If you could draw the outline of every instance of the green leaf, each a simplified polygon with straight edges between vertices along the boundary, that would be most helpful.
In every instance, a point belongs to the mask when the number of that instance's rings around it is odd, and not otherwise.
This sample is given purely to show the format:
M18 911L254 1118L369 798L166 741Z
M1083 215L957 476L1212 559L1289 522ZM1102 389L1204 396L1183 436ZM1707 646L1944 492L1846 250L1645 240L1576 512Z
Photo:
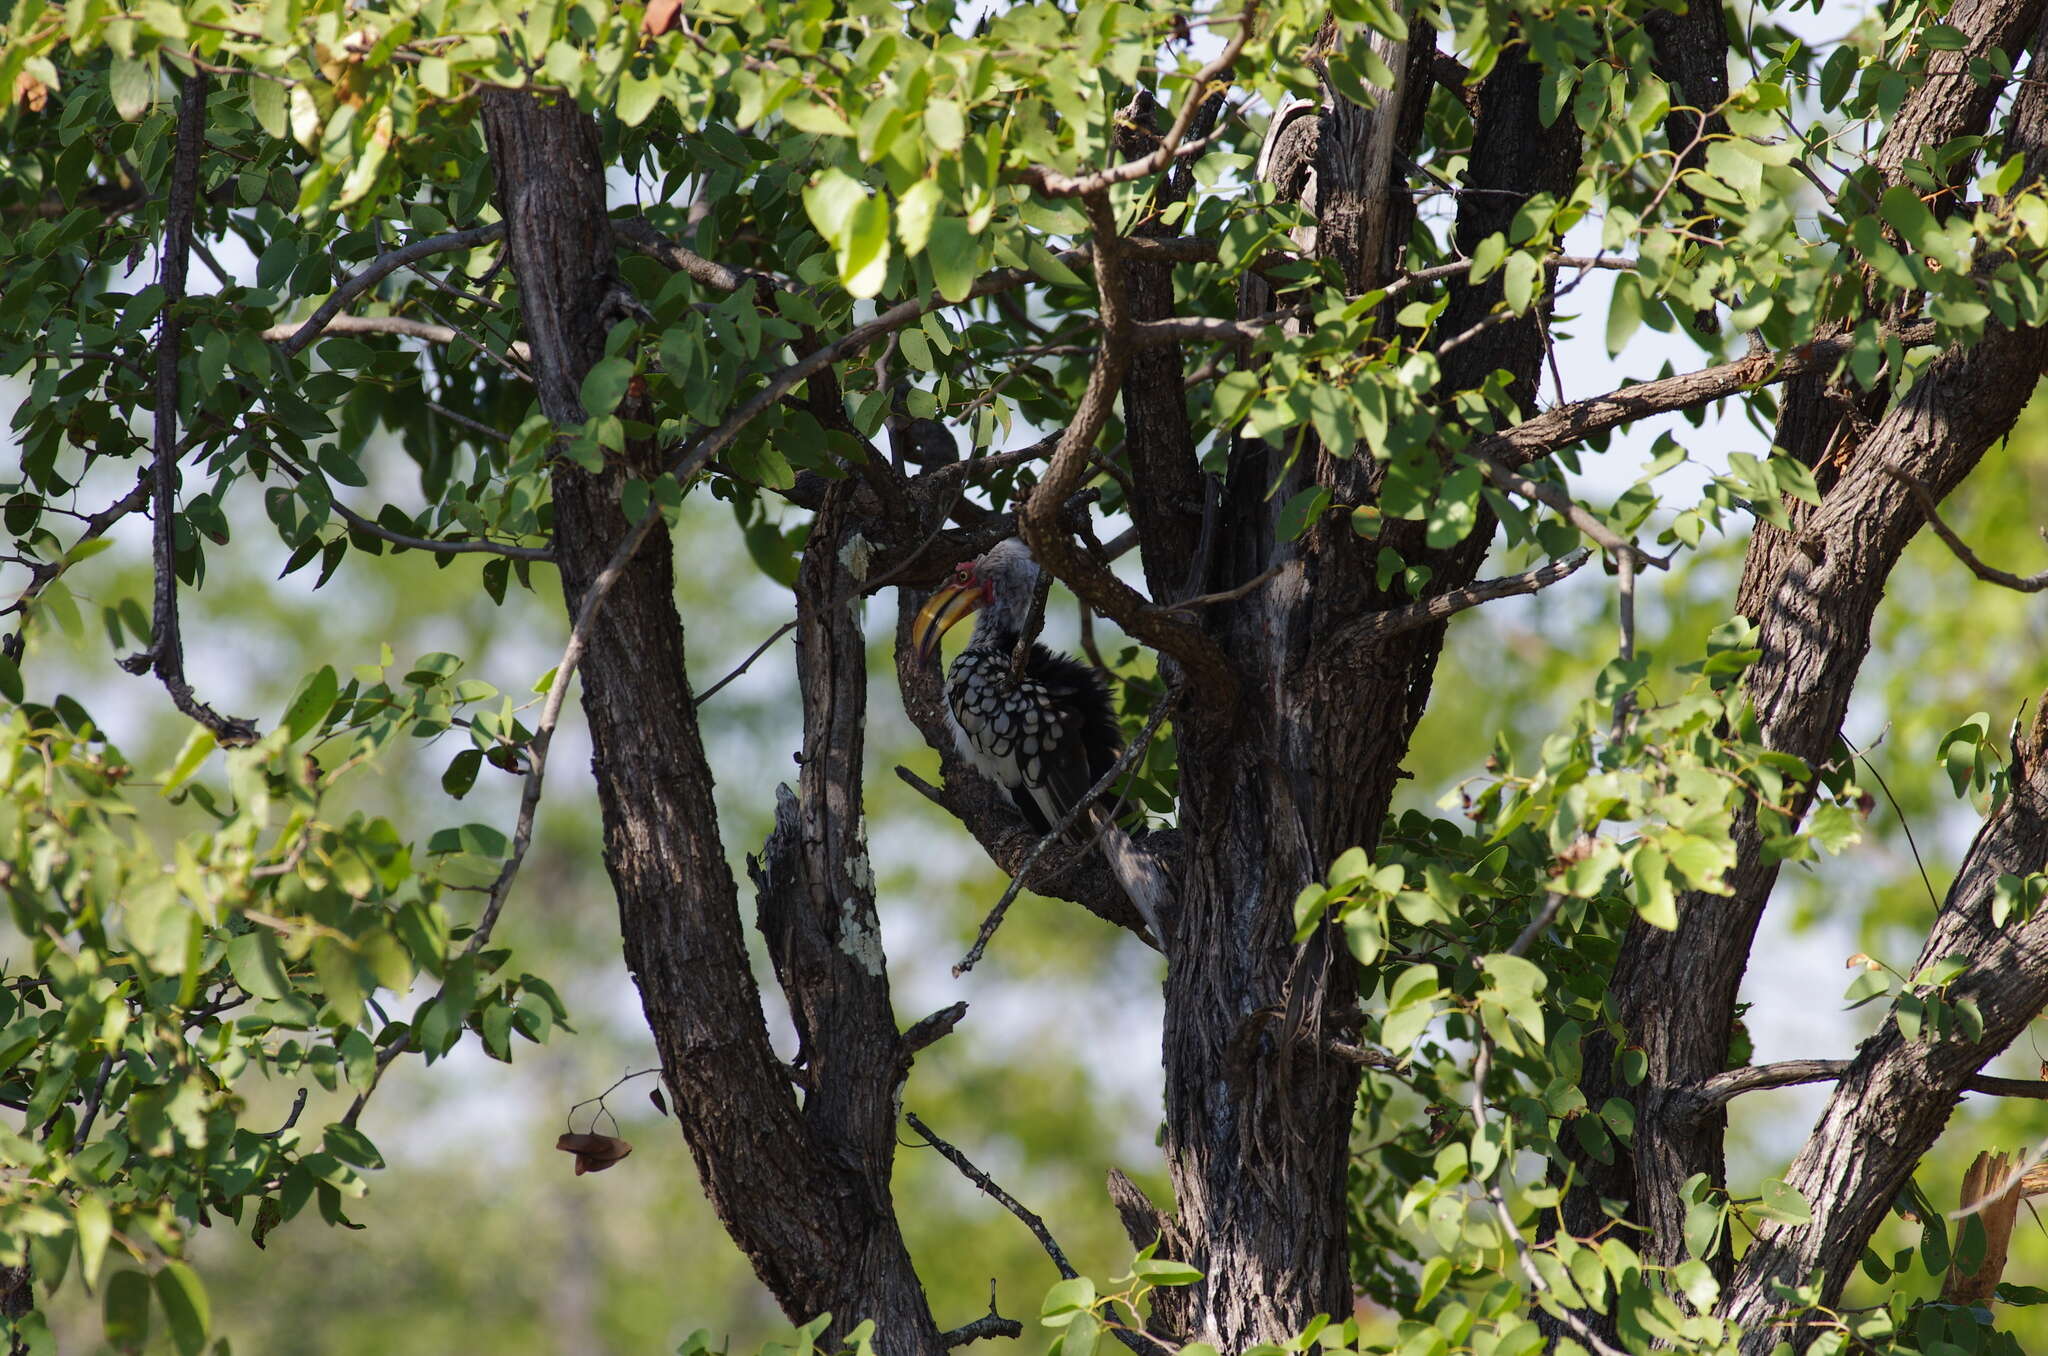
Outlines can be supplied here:
M1645 845L1636 852L1631 863L1634 902L1638 913L1646 923L1666 932L1675 931L1678 924L1675 891L1666 870L1667 858L1656 847Z
M853 297L866 298L876 295L886 280L890 249L890 211L888 202L880 196L863 198L853 211L845 240L836 244L837 261L841 283Z
M1541 270L1535 257L1527 253L1514 253L1507 258L1503 275L1504 295L1508 306L1517 315L1526 314L1537 294Z
M938 290L947 301L956 303L966 300L971 291L981 264L980 247L965 221L957 217L941 216L930 223L926 250Z
M1330 504L1331 496L1328 490L1320 487L1313 487L1297 492L1282 508L1275 523L1279 540L1293 541L1304 535Z
M1688 1205L1683 1231L1688 1253L1695 1258L1706 1258L1710 1255L1719 1236L1725 1208L1719 1198L1711 1198L1694 1201Z
M594 419L613 413L625 397L635 372L635 365L631 359L619 355L598 360L584 378L581 385L581 401L586 412Z
M292 989L274 938L268 930L260 928L230 940L224 950L230 974L239 986L258 998L275 1001L284 998Z
M1794 1188L1781 1180L1769 1179L1762 1183L1762 1200L1752 1208L1752 1213L1772 1222L1793 1226L1808 1224L1812 1219L1811 1209L1803 1196Z
M1836 46L1823 65L1820 78L1819 95L1823 107L1831 112L1839 106L1859 68L1860 56L1852 44L1843 43Z
M1133 1263L1133 1274L1158 1286L1180 1286L1189 1285L1203 1279L1204 1273L1197 1268L1183 1262L1156 1258L1142 1258Z
M1620 354L1643 319L1643 295L1640 281L1633 273L1623 273L1617 279L1614 287L1606 324L1606 347L1611 356Z
M1547 977L1539 966L1520 956L1497 954L1482 958L1482 966L1493 981L1493 987L1502 992L1520 995L1532 995L1542 992L1547 985Z
M124 121L135 121L147 110L153 101L157 82L155 63L134 58L117 56L112 64L109 79L109 92L117 112Z
M12 659L0 653L0 696L13 703L20 703L24 697L24 691L18 667Z
M1076 1312L1089 1308L1094 1302L1096 1293L1092 1280L1086 1277L1075 1277L1062 1280L1051 1287L1044 1298L1041 1308L1041 1321L1047 1326L1064 1326Z
M1938 228L1933 214L1910 185L1900 184L1886 190L1879 204L1880 213L1908 245L1918 249L1926 234Z
M779 111L784 120L791 126L804 133L851 138L855 135L854 129L843 116L825 105L800 96L783 104Z
M924 126L927 137L937 149L947 152L959 151L965 137L965 119L959 104L952 100L933 100L926 105L924 112Z
M338 678L331 664L324 666L306 679L286 710L280 722L291 740L296 741L311 733L323 723L331 710L339 693Z
M1427 1002L1393 1010L1381 1023L1380 1044L1397 1057L1406 1054L1436 1017L1435 1007Z
M897 234L907 256L913 257L925 252L941 196L937 181L927 178L919 180L899 196L895 216Z
M1425 1307L1442 1289L1454 1271L1454 1266L1449 1257L1439 1255L1428 1260L1422 1269L1416 1303L1420 1307Z
M109 1344L123 1350L140 1351L148 1340L150 1310L150 1282L147 1273L135 1270L123 1270L108 1277L103 1298L105 1334Z
M638 126L659 103L662 91L661 81L653 76L639 77L627 68L621 72L616 111L621 122L628 126Z
M853 215L867 198L867 192L861 183L837 168L827 168L803 189L802 198L807 216L822 237L836 245L850 234Z
M90 1191L80 1196L74 1209L82 1279L89 1288L96 1283L112 1231L111 1214L104 1198Z
M459 800L473 787L482 762L483 752L480 748L472 747L458 752L442 775L441 784L444 791L452 797Z
M195 1272L185 1263L173 1260L166 1262L155 1278L157 1295L170 1327L173 1340L181 1356L200 1356L211 1328L210 1306L203 1286Z
M266 135L280 142L289 135L289 121L287 109L286 87L274 80L252 76L249 81L249 101L251 111Z
M327 1126L323 1135L323 1146L328 1153L354 1167L366 1169L379 1169L385 1166L385 1161L372 1143L357 1129L338 1122Z
M1102 1328L1101 1321L1092 1310L1083 1309L1072 1313L1067 1319L1064 1332L1057 1341L1060 1356L1093 1356L1100 1339Z

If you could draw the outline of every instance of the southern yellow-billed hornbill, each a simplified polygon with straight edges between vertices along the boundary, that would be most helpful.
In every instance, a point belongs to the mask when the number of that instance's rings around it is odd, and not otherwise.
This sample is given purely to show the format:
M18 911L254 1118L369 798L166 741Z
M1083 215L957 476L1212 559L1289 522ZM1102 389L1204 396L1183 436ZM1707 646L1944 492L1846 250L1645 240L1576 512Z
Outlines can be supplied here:
M921 658L935 656L943 633L970 614L980 614L968 646L953 663L946 677L946 701L961 751L985 775L1005 788L1023 818L1042 834L1051 831L1115 763L1123 745L1105 682L1094 669L1033 641L1021 677L1014 670L1014 653L1031 607L1040 571L1024 542L1013 538L997 544L980 558L962 564L917 614L910 637ZM1113 868L1127 841L1098 804L1077 819L1069 837L1079 844L1101 835L1108 839ZM1156 938L1163 939L1149 890L1124 886Z

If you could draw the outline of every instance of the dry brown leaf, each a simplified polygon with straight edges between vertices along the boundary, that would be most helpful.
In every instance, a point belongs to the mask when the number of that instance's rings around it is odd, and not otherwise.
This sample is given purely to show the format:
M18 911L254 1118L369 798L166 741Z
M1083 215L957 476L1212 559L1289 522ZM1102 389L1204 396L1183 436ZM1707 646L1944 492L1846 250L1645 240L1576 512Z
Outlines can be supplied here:
M681 7L681 0L652 0L645 12L641 25L642 32L649 36L659 36L677 26Z
M48 86L24 70L16 75L13 96L15 101L24 103L29 112L40 112L46 107L48 94Z
M572 1154L576 1159L575 1175L604 1171L632 1153L631 1144L621 1138L592 1133L586 1134L564 1133L557 1140L557 1149Z

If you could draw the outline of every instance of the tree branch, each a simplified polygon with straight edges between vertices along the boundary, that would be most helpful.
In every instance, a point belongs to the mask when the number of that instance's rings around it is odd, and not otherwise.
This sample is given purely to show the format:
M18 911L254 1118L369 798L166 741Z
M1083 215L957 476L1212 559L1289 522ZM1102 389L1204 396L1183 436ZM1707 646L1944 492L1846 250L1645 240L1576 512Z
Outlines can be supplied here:
M1018 514L1019 532L1041 566L1063 581L1096 612L1117 621L1127 634L1178 661L1206 699L1226 704L1233 699L1239 682L1221 647L1201 629L1149 601L1076 546L1059 518L1066 500L1081 486L1092 451L1121 388L1128 355L1125 341L1128 322L1122 276L1115 263L1120 239L1105 191L1084 198L1092 228L1103 337L1082 398L1042 479Z
M790 290L793 285L786 279L765 270L732 267L706 258L666 237L644 218L614 219L613 231L617 239L641 254L673 270L684 273L704 286L730 293L749 285L768 290Z
M1075 178L1034 166L1018 171L1018 177L1046 196L1060 198L1087 197L1104 193L1111 187L1155 175L1169 167L1183 150L1183 143L1198 112L1209 97L1211 84L1227 74L1249 41L1258 16L1257 0L1246 0L1236 32L1216 58L1196 72L1182 100L1173 125L1154 150L1142 157Z
M1911 974L1939 961L1959 961L1966 967L1937 992L1916 985L1911 997L1923 1003L1972 1004L1981 1023L1974 1037L1962 1029L1910 1038L1900 1027L1898 1002L1883 1026L1837 1071L1838 1083L1809 1138L1783 1177L1812 1207L1810 1222L1798 1226L1766 1224L1740 1263L1723 1301L1721 1314L1753 1330L1778 1303L1776 1288L1822 1274L1821 1303L1831 1305L1897 1193L1942 1132L1961 1092L1973 1090L2038 1099L2048 1095L2048 1083L1980 1077L1982 1065L2010 1045L2048 1003L2048 909L2023 918L1997 920L1992 907L2001 877L2034 873L2048 857L2048 713L2041 714L2030 732L2015 740L2012 786L1970 845ZM1743 1344L1746 1353L1767 1351L1779 1334L1759 1334ZM1719 1074L1701 1084L1702 1090L1739 1081ZM1804 1062L1797 1075L1813 1074L1822 1062Z
M928 1047L952 1032L968 1011L968 1003L960 1001L927 1016L904 1031L902 1039L906 1051L913 1054Z
M439 236L424 238L376 257L349 278L282 342L286 354L297 354L326 330L352 300L373 287L392 272L435 254L474 247L499 238L504 232L504 224L500 222Z
M1694 1100L1697 1114L1703 1114L1740 1096L1753 1091L1839 1080L1852 1066L1852 1060L1791 1060L1730 1070L1684 1090L1682 1094ZM2048 1081L2027 1080L1975 1075L1964 1081L1962 1090L1996 1096L2048 1101Z
M1023 1325L1017 1320L1001 1317L992 1307L990 1313L959 1327L942 1333L941 1340L944 1346L951 1349L980 1340L997 1337L1013 1339L1022 1337Z
M1362 615L1336 627L1319 645L1327 654L1337 655L1356 646L1377 642L1447 618L1475 606L1506 597L1533 594L1574 574L1591 558L1591 553L1582 551L1514 575L1479 582L1397 608Z
M1982 561L1940 516L1934 496L1926 484L1895 465L1886 465L1885 472L1909 490L1930 527L1958 559L1978 578L2019 592L2033 593L2048 589L2048 570L2026 578L1991 566Z
M179 711L203 725L224 745L253 744L257 731L253 721L221 715L195 696L186 678L178 611L175 533L175 497L179 462L178 424L184 300L201 163L204 152L207 76L195 71L182 82L161 256L163 298L154 382L153 458L151 489L153 521L154 609L151 641L148 648L121 661L122 667L134 675L153 670Z
M13 633L0 639L0 654L18 664L24 653L29 610L38 595L65 571L65 561L60 560L30 563L30 581L15 600L0 610L0 616L16 611L22 614L22 621ZM154 480L153 467L145 467L129 492L86 520L84 528L67 551L103 535L115 525L149 503L153 492Z
M320 334L382 334L413 338L436 344L448 344L465 339L487 354L492 352L473 336L451 325L423 322L400 316L367 316L335 315L326 320ZM304 326L281 323L262 331L260 335L266 341L283 343L291 352L290 342L304 332ZM507 348L511 358L521 362L531 361L528 346L523 342L515 342ZM509 367L515 376L525 379L526 374Z
M400 547L445 555L470 554L491 554L538 563L553 563L553 552L547 548L525 547L481 539L456 540L419 537L389 529L351 509L337 499L330 499L335 514L353 531L388 542ZM303 477L309 473L272 447L266 453L293 474Z
M905 1111L904 1118L909 1127L944 1157L978 1189L999 1203L1030 1230L1064 1279L1075 1279L1078 1274L1040 1217L1019 1202L950 1143L939 1137L913 1112Z

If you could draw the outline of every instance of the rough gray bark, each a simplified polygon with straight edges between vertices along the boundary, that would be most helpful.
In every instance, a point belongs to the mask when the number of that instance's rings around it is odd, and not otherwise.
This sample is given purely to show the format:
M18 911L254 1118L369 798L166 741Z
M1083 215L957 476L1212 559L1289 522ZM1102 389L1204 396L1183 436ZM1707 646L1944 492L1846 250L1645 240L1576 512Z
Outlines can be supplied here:
M1118 236L1106 192L1075 182L1092 221L1103 340L1087 393L1035 496L1011 517L961 509L943 465L911 481L876 456L844 480L812 479L791 496L817 513L798 588L804 739L800 793L785 800L757 875L759 924L802 1042L794 1069L774 1055L751 974L686 680L665 529L656 528L608 599L582 674L626 950L699 1171L722 1219L791 1317L875 1318L896 1352L936 1353L945 1345L905 1254L888 1188L897 1092L915 1047L894 1029L860 825L864 649L849 605L888 577L915 586L1015 527L1050 570L1148 644L1195 694L1176 718L1182 758L1180 828L1140 840L1178 887L1166 932L1166 1154L1176 1199L1164 1210L1118 1179L1111 1192L1133 1238L1201 1267L1205 1281L1156 1296L1154 1331L1235 1351L1350 1307L1345 1194L1358 1067L1327 1049L1356 1035L1355 970L1328 928L1295 946L1291 901L1343 849L1375 843L1442 648L1441 620L1356 646L1317 639L1371 634L1370 619L1418 601L1374 584L1370 547L1339 523L1279 542L1274 519L1294 489L1313 483L1354 504L1378 491L1371 459L1321 447L1289 467L1274 448L1241 442L1220 487L1196 464L1176 346L1134 342L1132 326L1174 316L1174 279L1164 258ZM1760 532L1743 584L1765 653L1748 680L1767 743L1818 763L1835 740L1887 574L1922 521L1892 465L1945 494L2010 426L2048 352L2039 333L1998 331L1936 363L1905 402L1850 443L1835 439L1836 401L1814 380L1787 398L1787 446L1827 465L1825 503L1786 537ZM1802 1231L1768 1233L1729 1288L1728 1314L1752 1321L1770 1311L1769 1283L1852 1257L1964 1084L2036 994L2048 933L1990 934L1981 921L1985 879L2038 851L2045 789L2031 785L1981 836L1931 946L1970 950L1988 1034L1967 1048L1910 1046L1890 1026L1858 1056L1794 1175L1818 1189L1859 1153L1870 1165ZM1721 1068L1736 989L1774 873L1745 822L1733 898L1687 897L1678 934L1631 931L1610 989L1628 1039L1651 1053L1632 1159L1589 1171L1567 1201L1566 1227L1594 1233L1602 1193L1628 1202L1654 1257L1674 1258L1683 1232L1677 1185L1696 1170L1720 1179L1722 1119L1690 1092ZM499 90L484 109L543 408L560 424L581 423L578 389L613 316L612 240L592 124L578 113ZM1269 175L1292 195L1313 194L1320 249L1356 291L1386 281L1405 230L1395 169L1419 132L1430 33L1418 27L1407 52L1385 51L1405 90L1377 115L1332 103L1276 130ZM1504 368L1526 420L1480 446L1517 463L1657 409L1684 408L1839 357L1829 336L1769 370L1736 364L1537 414L1547 317L1542 310L1479 330L1445 362L1445 390L1466 389ZM1568 189L1580 154L1575 127L1537 118L1540 69L1511 49L1471 97L1476 131L1454 239L1467 253L1535 192ZM1124 586L1067 520L1094 443L1121 399L1149 599ZM934 674L898 645L898 677L910 715L940 752L946 785L928 791L1013 870L1037 841L995 790L953 753ZM625 477L657 470L639 444L601 473L556 469L556 550L572 615L627 529L616 502ZM1135 931L1140 921L1097 855L1054 847L1037 887ZM1948 79L1911 98L1892 136L1910 151L1982 125L1993 104ZM1652 21L1659 54L1695 104L1712 101L1718 49L1703 17ZM1413 524L1389 524L1390 544L1434 569L1429 596L1454 594L1474 579L1495 524L1487 515L1467 542L1432 553ZM1950 17L1981 51L2038 25L2042 0L1960 0ZM1455 280L1443 330L1462 334L1497 312L1500 288ZM1869 1155L1866 1138L1895 1120L1891 1097L1914 1099L1892 1153ZM1264 579L1257 589L1190 614L1161 604ZM824 423L844 415L826 368L806 402ZM1588 1057L1588 1100L1615 1092L1611 1063ZM2041 145L2041 96L2029 93L2014 126ZM860 533L879 573L858 572L843 549ZM1674 116L1668 135L1689 145L1701 124Z
M2048 356L2048 340L2038 332L1993 330L1979 344L1940 357L1901 405L1853 436L1836 436L1846 401L1819 375L1790 383L1779 428L1780 443L1816 467L1825 498L1818 508L1795 506L1791 534L1758 525L1738 596L1738 609L1758 623L1761 658L1745 679L1765 745L1819 766L1832 756L1890 571L1924 520L1909 492L1888 473L1895 466L1946 495L2011 428ZM1594 1104L1613 1094L1631 1099L1637 1113L1632 1148L1609 1165L1585 1160L1565 1201L1564 1224L1575 1233L1588 1233L1606 1222L1601 1197L1624 1201L1631 1219L1647 1227L1647 1255L1666 1263L1684 1259L1682 1184L1696 1172L1723 1183L1724 1113L1697 1114L1684 1092L1724 1069L1741 976L1777 874L1752 816L1744 810L1736 823L1737 866L1726 875L1731 895L1682 894L1678 929L1667 934L1636 920L1624 940L1608 989L1625 1041L1647 1055L1648 1077L1634 1090L1622 1084L1614 1065L1615 1044L1603 1035L1587 1043L1585 1095ZM1969 80L1937 79L1910 96L1879 157L1889 173L1930 145L1983 128L1991 99L1959 91ZM2001 4L1958 5L1949 18L1971 35L1972 51L1997 44L2014 53L2040 28L2042 5L2031 0ZM2008 145L2028 152L2030 182L2044 169L2039 91L2029 85L2017 103ZM1725 1253L1711 1260L1725 1281L1734 1269ZM1838 1215L1837 1226L1852 1235L1861 1221ZM1800 814L1810 801L1810 788L1793 799Z
M1935 1036L1931 1026L1918 1041L1906 1038L1893 1018L1862 1044L1784 1179L1810 1202L1814 1219L1804 1226L1766 1225L1739 1265L1721 1311L1749 1328L1743 1351L1766 1354L1784 1336L1763 1323L1780 1304L1772 1287L1798 1285L1820 1273L1822 1303L1833 1304L1898 1193L1945 1126L1967 1082L2048 1006L2048 913L1994 925L1990 905L1999 875L2031 875L2048 863L2048 720L2038 717L2031 735L2015 747L2011 794L1977 833L1911 973L1942 959L1964 959L1971 967L1938 995L1947 1002L1974 1001L1984 1020L1979 1040Z
M625 952L682 1126L715 1209L768 1288L794 1320L831 1310L841 1329L869 1317L891 1334L892 1350L936 1356L943 1348L887 1198L895 1081L907 1064L890 1017L870 898L853 884L859 837L857 774L849 806L825 788L805 811L803 874L823 868L828 883L785 900L787 966L824 972L808 995L813 1050L804 1105L771 1046L743 938L736 889L719 835L710 779L686 677L683 631L673 601L672 542L658 524L607 596L581 670L609 871L617 893ZM545 103L521 91L491 90L484 97L484 120L542 408L560 426L583 423L579 382L602 352L615 307L614 251L595 124L569 103ZM651 448L637 444L597 474L558 460L554 476L556 550L570 616L629 530L617 502L625 476L650 470ZM815 709L807 686L806 737L823 763L840 772L859 752L860 699L846 693L848 650L831 617L806 619L805 658L827 681Z

